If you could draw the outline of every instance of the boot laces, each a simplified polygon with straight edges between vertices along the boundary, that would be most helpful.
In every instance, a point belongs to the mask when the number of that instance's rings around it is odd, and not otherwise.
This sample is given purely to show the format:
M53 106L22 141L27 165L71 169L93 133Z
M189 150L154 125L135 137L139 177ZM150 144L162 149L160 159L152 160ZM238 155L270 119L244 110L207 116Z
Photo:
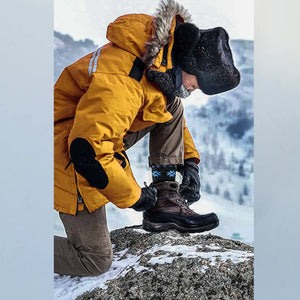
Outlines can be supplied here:
M174 196L175 199L176 197L176 202L182 207L190 211L192 210L189 207L187 202L184 197L183 198L179 192L174 192L173 191L172 196Z

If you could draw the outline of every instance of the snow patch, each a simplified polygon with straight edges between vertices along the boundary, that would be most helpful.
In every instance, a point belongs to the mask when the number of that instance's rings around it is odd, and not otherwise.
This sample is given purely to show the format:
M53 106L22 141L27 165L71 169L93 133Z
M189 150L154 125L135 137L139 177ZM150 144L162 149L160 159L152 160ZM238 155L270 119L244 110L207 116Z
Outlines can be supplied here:
M109 270L105 273L101 275L93 277L81 277L61 276L55 273L54 280L54 299L59 300L66 300L73 299L87 291L90 291L96 288L100 288L105 289L107 288L106 284L108 280L114 279L120 276L124 276L130 271L132 267L136 272L140 272L144 270L148 270L150 269L139 265L138 262L141 256L128 254L128 249L126 249L121 251L114 254L114 258L111 266Z
M148 232L143 229L133 229L133 231L141 234L149 234L149 232Z
M238 263L243 262L252 257L253 257L253 253L249 253L245 251L236 250L230 249L225 249L228 251L222 252L215 251L209 252L201 252L200 250L203 246L197 246L175 245L176 246L171 245L159 246L155 245L144 254L151 254L155 255L159 251L170 252L168 253L173 255L176 254L179 256L169 256L165 254L157 256L153 256L147 263L153 264L157 264L172 263L174 259L178 257L191 258L199 257L210 260L210 265L215 266L218 261L225 262L228 258L234 263ZM222 249L219 247L215 246L211 246L210 249Z
M209 244L211 245L206 245L205 247L212 250L217 250L222 248L218 246L216 246L214 245L216 244Z

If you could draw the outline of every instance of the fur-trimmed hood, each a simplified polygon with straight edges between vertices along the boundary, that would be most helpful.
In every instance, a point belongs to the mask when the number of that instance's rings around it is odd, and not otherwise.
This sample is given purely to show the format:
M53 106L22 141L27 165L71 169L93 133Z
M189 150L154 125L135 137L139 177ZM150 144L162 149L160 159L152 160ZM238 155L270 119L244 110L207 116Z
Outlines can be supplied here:
M173 0L161 0L160 4L154 16L151 16L143 14L131 14L119 17L112 23L108 26L107 35L108 39L119 47L141 58L141 59L147 67L152 66L163 46L167 45L169 41L171 28L173 20L176 15L180 16L183 22L191 22L191 15L188 10L178 3Z
M151 41L146 43L146 52L144 56L143 54L142 60L147 66L151 66L153 63L161 48L168 43L170 35L170 31L173 18L178 15L182 18L184 23L191 22L191 15L188 10L184 8L184 7L173 0L161 0L160 5L156 12L154 16L154 22L155 32L154 39Z

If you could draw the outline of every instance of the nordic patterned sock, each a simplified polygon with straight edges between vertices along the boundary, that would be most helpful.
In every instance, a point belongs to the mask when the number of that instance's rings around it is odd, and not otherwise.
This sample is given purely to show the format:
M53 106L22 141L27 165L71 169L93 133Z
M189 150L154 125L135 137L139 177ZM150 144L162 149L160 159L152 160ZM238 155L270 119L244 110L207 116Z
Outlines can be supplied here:
M174 163L174 165L152 165L151 167L152 171L152 175L153 183L156 183L166 181L175 181L177 167Z

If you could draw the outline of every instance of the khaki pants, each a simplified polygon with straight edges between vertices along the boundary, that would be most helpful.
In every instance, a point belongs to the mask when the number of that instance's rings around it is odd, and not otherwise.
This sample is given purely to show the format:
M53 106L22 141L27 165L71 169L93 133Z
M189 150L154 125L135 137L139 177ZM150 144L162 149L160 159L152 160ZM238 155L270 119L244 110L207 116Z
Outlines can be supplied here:
M105 205L92 213L89 213L86 208L84 211L78 211L76 216L63 213L59 214L66 231L67 238L56 236L54 238L54 272L59 274L81 276L95 276L106 272L110 267L112 260L112 248L106 220Z
M167 105L167 110L173 115L173 119L165 123L158 123L132 134L128 135L124 140L125 146L125 150L129 149L132 146L136 143L148 133L150 132L149 147L149 166L154 165L183 164L184 158L183 129L183 106L180 99L176 98L174 102L170 105Z
M78 276L97 276L107 271L111 265L113 253L106 220L105 205L92 213L88 213L87 209L78 212L76 216L62 213L59 214L66 231L67 238L56 236L54 238L54 272L60 274ZM167 106L168 111L173 115L173 119L168 122L161 124L157 124L135 133L131 134L124 139L125 149L127 150L148 133L150 132L149 150L150 154L149 159L149 165L183 164L184 151L183 140L183 107L180 99L176 99L172 104Z

